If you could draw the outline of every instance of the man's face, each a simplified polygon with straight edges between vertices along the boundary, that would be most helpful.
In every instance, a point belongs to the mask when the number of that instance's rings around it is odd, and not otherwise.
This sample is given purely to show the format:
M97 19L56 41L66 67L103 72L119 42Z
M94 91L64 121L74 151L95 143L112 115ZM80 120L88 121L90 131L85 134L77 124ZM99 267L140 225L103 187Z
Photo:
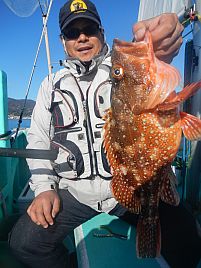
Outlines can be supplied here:
M103 40L103 36L100 31L97 24L90 20L84 19L78 19L69 24L65 30L64 31L65 48L69 56L77 58L81 61L85 62L86 61L90 61L94 56L98 55L101 50L103 46L104 41Z

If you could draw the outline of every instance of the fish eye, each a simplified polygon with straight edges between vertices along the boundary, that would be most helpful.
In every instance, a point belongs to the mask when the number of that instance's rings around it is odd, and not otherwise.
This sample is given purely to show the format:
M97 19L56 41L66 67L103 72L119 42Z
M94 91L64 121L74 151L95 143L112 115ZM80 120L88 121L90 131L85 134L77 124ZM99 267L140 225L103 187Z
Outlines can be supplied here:
M119 66L114 66L112 70L112 77L119 80L122 79L122 78L124 74L123 68Z

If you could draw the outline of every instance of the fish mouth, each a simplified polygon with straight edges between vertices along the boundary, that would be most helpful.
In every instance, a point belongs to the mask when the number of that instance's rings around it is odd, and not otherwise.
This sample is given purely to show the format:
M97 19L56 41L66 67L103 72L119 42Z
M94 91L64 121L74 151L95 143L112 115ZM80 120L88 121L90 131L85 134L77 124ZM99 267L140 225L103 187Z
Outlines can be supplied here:
M128 42L117 39L114 39L113 44L113 50L114 50L121 53L131 55L138 57L143 57L147 54L148 54L149 49L149 45L146 41L134 42Z
M132 40L134 41L129 42L121 40L120 40L117 38L114 39L113 42L114 45L118 45L128 47L148 45L152 44L152 40L151 33L148 31L146 31L144 38L142 41L135 41L135 39Z
M114 39L113 44L113 50L119 53L125 54L139 58L147 58L152 62L154 62L154 53L151 35L149 31L148 30L145 34L144 40L137 42L136 41L132 42L123 41L118 39Z

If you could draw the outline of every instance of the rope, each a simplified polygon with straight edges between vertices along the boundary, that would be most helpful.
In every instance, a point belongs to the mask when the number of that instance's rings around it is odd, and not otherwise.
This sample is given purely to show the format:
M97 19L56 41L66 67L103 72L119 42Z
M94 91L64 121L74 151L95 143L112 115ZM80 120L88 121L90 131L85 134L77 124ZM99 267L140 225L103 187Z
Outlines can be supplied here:
M40 0L38 0L39 6L43 17L44 16L46 15L44 13L42 7Z
M24 104L19 117L18 124L14 138L12 141L12 144L16 142L15 141L17 137L22 121L23 114L26 106L27 100L31 85L33 78L34 73L35 71L36 65L38 58L39 53L42 42L43 37L45 32L48 20L51 8L53 1L54 0L50 0L50 2L47 13L43 26L41 35L38 46L34 61L31 73L28 84L25 96Z

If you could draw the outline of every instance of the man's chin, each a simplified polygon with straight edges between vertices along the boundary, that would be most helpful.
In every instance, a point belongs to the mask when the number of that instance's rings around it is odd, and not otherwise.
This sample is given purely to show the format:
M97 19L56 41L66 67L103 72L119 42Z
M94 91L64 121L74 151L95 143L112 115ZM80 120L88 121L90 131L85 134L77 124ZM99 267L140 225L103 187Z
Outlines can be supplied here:
M93 57L79 57L79 60L83 62L90 62L91 61Z
M85 52L79 53L78 58L81 60L79 61L86 62L93 60L91 59L96 55L92 55L94 54L90 52L92 51L87 51L89 52Z

